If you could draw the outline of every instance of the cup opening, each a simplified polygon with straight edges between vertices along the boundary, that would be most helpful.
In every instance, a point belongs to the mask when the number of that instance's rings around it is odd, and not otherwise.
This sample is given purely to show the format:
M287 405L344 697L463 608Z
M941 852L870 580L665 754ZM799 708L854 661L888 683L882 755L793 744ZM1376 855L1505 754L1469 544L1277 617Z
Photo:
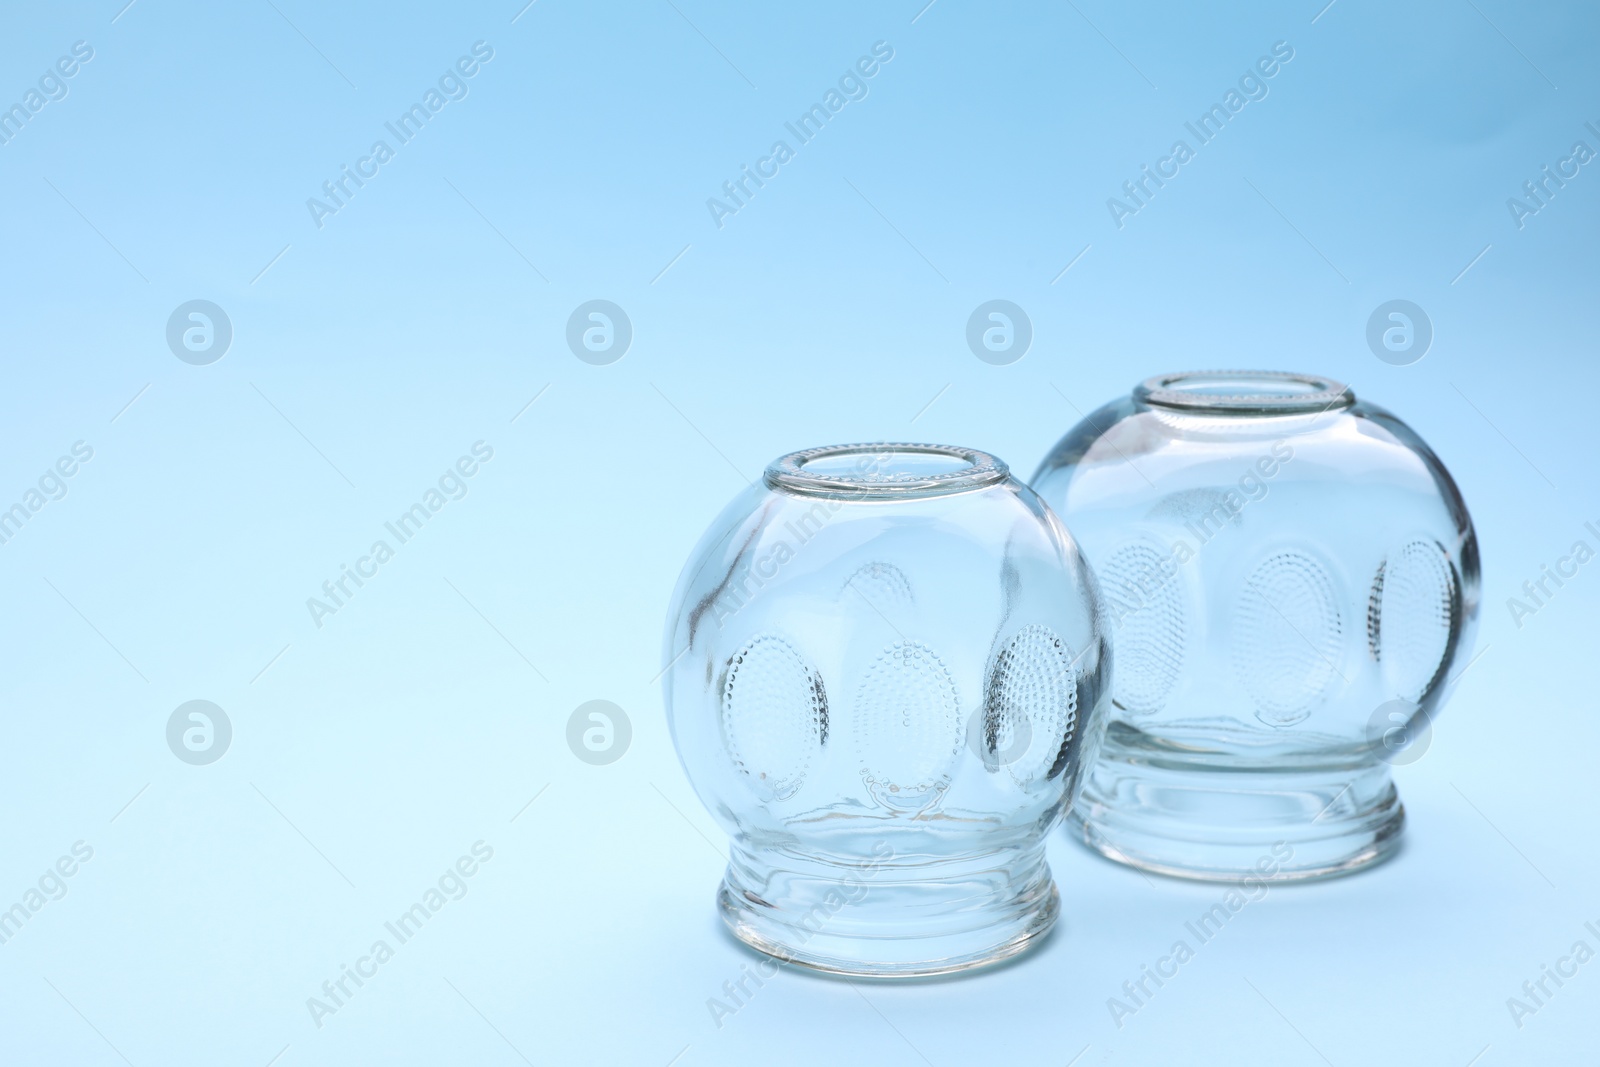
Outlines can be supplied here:
M1344 383L1320 375L1271 371L1228 370L1185 372L1149 378L1134 389L1135 398L1150 406L1194 412L1233 415L1275 415L1317 412L1346 407L1354 403L1354 395Z
M863 499L901 499L967 491L999 482L1008 476L1008 467L994 456L974 449L940 445L904 443L865 443L815 448L785 455L769 465L765 475L768 486L795 492Z

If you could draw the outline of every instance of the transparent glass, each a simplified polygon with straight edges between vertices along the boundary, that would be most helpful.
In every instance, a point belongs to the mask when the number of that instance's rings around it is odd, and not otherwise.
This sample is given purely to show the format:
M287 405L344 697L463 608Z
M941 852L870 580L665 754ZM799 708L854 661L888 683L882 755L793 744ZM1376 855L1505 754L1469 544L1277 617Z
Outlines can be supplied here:
M1092 575L1060 520L996 458L972 449L885 443L820 448L785 456L726 508L702 538L679 579L666 627L664 693L670 729L685 771L702 801L730 836L730 860L717 902L734 935L765 953L822 970L856 975L911 976L956 971L1004 959L1039 941L1056 920L1058 901L1043 843L1078 787L1084 758L1099 742L1109 667Z
M1479 600L1480 567L1473 525L1455 483L1429 447L1399 419L1334 381L1313 375L1234 371L1179 374L1151 379L1074 427L1045 459L1031 484L1071 526L1099 578L1118 667L1104 746L1073 815L1071 832L1112 859L1163 873L1228 880L1274 868L1278 877L1315 877L1348 872L1386 857L1397 847L1405 817L1389 769L1418 755L1455 672L1465 665Z

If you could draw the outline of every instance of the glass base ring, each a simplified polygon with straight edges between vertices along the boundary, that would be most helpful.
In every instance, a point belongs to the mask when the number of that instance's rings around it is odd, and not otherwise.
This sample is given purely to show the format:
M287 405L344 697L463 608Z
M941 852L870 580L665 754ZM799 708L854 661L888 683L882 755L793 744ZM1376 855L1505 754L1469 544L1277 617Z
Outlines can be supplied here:
M1203 881L1236 882L1246 878L1281 881L1329 878L1365 869L1394 855L1400 845L1406 815L1385 763L1363 770L1254 772L1103 762L1096 769L1068 820L1066 832L1109 859L1154 873Z
M1000 963L1042 942L1059 917L1059 897L1041 846L971 856L887 865L839 862L779 849L754 850L734 845L729 867L717 897L720 914L734 936L751 947L787 963L830 974L876 978L910 978L949 974Z

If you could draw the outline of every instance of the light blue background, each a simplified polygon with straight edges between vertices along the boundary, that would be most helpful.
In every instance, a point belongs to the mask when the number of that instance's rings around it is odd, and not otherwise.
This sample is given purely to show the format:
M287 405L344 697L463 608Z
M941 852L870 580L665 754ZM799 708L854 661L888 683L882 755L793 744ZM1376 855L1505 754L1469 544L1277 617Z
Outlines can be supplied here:
M1599 166L1589 165L1519 231L1505 202L1600 122L1599 20L1591 7L1478 0L1217 5L797 4L778 9L683 0L328 7L294 0L216 5L117 1L9 8L0 18L0 104L16 100L79 39L95 56L0 152L3 204L0 506L9 506L80 439L95 455L0 551L1 908L81 839L95 854L0 952L0 1063L104 1064L1033 1062L1572 1063L1594 1048L1600 962L1591 962L1518 1030L1505 1001L1600 921L1593 660L1600 563L1591 563L1519 629L1505 602L1600 520L1593 450ZM1105 1006L1223 893L1120 869L1057 839L1051 848L1066 918L1045 947L1014 966L971 979L888 987L782 973L719 1030L705 1004L753 958L722 934L711 904L724 846L676 764L655 685L663 610L682 559L720 507L776 454L838 440L929 439L990 449L1024 477L1077 417L1150 373L1206 366L1298 369L1333 375L1405 417L1450 465L1474 513L1486 563L1480 649L1422 760L1397 772L1412 823L1400 858L1357 879L1279 889L1244 911L1120 1030ZM1295 52L1268 88L1120 231L1105 205L1279 40ZM480 39L495 58L320 231L304 204ZM880 39L895 58L721 230L704 204ZM478 839L495 858L342 1009L315 1027L305 1004ZM479 439L495 458L319 630L304 604ZM1425 307L1437 335L1420 363L1391 367L1365 346L1367 315L1392 297ZM620 363L588 366L564 344L568 313L593 297L624 306L636 335ZM165 745L167 717L189 699L216 701L233 721L232 748L209 767L182 764ZM991 367L965 347L967 315L994 297L1025 307L1036 336L1019 363ZM225 307L236 335L220 363L180 363L163 338L173 308L198 297ZM593 768L566 747L568 714L597 697L627 709L635 737L620 762Z

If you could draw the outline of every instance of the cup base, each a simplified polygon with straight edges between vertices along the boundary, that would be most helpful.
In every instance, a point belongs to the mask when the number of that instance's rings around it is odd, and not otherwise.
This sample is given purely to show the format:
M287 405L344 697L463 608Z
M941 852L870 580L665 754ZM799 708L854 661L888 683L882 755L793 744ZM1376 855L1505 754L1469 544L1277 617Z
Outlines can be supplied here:
M1069 834L1109 859L1154 873L1205 881L1235 882L1248 876L1279 881L1330 878L1364 869L1392 856L1400 845L1405 813L1385 763L1353 770L1225 770L1214 767L1103 761L1097 766L1067 822Z
M890 862L843 862L776 849L750 850L736 845L718 897L719 912L732 933L747 945L782 961L829 974L881 978L909 978L948 974L999 963L1042 941L1059 916L1059 897L1041 847L940 860L900 853Z

